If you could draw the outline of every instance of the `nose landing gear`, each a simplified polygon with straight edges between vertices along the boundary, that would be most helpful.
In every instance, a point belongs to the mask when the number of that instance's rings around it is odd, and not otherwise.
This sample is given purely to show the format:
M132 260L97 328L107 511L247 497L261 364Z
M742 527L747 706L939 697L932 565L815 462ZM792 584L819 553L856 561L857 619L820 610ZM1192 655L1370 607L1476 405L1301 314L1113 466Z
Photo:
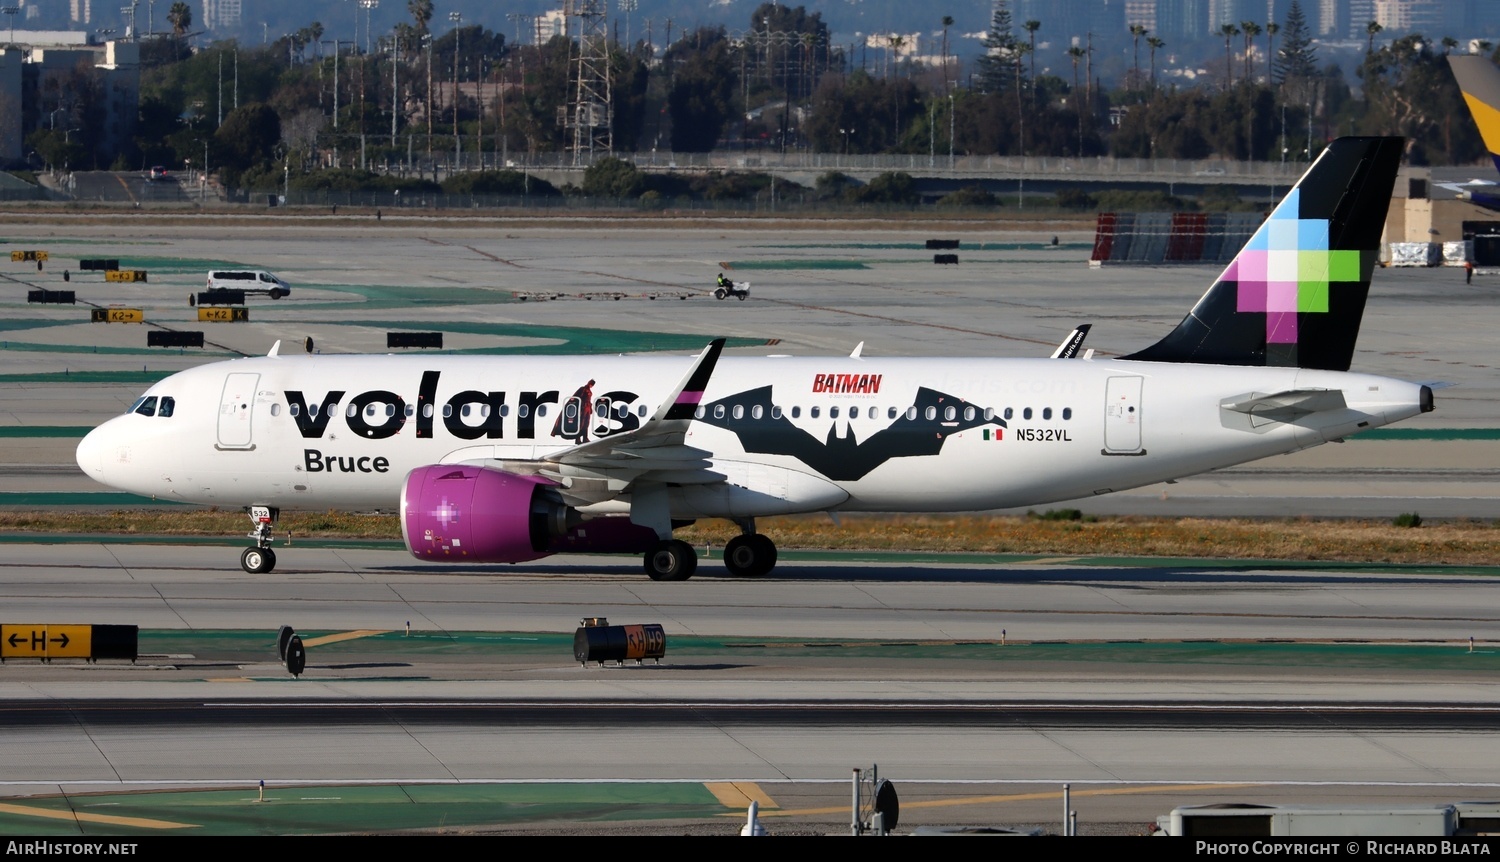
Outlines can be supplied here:
M279 510L270 507L254 506L249 509L249 516L253 526L248 536L255 543L254 547L245 549L241 556L241 566L247 573L254 574L268 573L274 569L276 562L276 556L270 546L275 540L272 534Z

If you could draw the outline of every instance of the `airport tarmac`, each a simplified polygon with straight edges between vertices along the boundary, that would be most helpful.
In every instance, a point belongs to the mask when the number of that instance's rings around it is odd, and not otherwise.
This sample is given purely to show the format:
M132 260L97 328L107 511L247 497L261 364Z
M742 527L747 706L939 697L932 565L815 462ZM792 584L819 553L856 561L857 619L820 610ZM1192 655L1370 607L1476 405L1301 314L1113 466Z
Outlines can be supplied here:
M0 621L138 624L152 643L213 632L245 632L251 646L213 642L132 665L8 662L0 670L0 705L33 717L26 730L0 738L0 795L39 797L107 789L243 787L267 777L281 788L334 781L458 783L472 780L757 784L807 830L837 831L848 820L849 768L872 764L913 791L912 823L1054 824L1064 781L1092 792L1079 829L1135 830L1177 804L1217 801L1450 801L1496 796L1493 730L1496 625L1491 570L1100 565L1075 559L854 564L788 553L776 579L747 583L702 573L685 584L653 584L632 560L553 558L523 567L427 568L395 550L293 546L269 577L243 574L231 535L222 547L88 542L0 545ZM160 375L212 359L293 349L384 352L388 330L444 331L446 350L489 353L696 351L711 337L728 337L733 355L898 355L1047 356L1077 323L1095 324L1086 347L1114 356L1148 345L1178 322L1218 273L1210 267L1089 268L1090 227L654 221L172 216L129 213L0 216L4 249L49 249L48 264L0 263L0 506L43 491L82 499L97 492L70 461L81 431L119 412ZM1438 390L1437 410L1382 433L1202 477L1085 501L1090 512L1500 518L1500 406L1491 350L1500 281L1465 284L1461 270L1386 269L1376 273L1353 368L1455 386ZM695 647L658 667L580 668L565 654L419 651L376 634L309 647L310 672L292 681L268 651L282 623L317 636L413 629L423 636L566 634L590 613L622 622L661 622L673 638L823 639L851 647ZM251 298L249 322L201 325L187 300L218 265L272 270L295 285L289 299ZM33 288L75 290L82 304L141 308L149 324L90 324L86 306L27 304ZM170 352L144 346L147 327L204 330L209 347ZM83 258L112 258L150 273L147 283L115 284L75 268ZM100 708L118 702L258 704L251 711ZM708 821L736 831L730 807L664 820L663 835ZM746 302L711 298L719 271L753 285ZM933 265L927 238L961 239L959 265ZM0 833L38 828L32 814L0 815ZM426 718L380 708L417 700L434 704ZM460 716L474 703L492 710L478 726ZM510 820L503 829L567 832Z

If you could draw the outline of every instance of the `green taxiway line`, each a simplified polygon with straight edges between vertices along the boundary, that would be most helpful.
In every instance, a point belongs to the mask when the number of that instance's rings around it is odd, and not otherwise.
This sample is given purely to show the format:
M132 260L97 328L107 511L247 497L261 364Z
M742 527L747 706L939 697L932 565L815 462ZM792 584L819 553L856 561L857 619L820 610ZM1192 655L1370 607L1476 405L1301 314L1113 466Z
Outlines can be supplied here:
M280 784L268 776L263 794L257 785L225 789L29 796L0 809L0 835L68 836L91 835L301 835L363 833L388 834L406 829L464 835L481 826L513 825L563 819L580 822L718 817L730 811L701 783L475 783L335 785Z
M1016 636L1025 628L1026 613L997 611L993 640L924 640L721 637L668 634L664 663L743 661L760 655L777 661L829 655L897 660L963 660L1012 663L1179 664L1280 667L1284 666L1494 671L1500 668L1500 643L1483 640L1470 652L1466 636L1449 641L1287 639L1098 640L1088 639L1033 641ZM332 640L309 647L305 679L320 680L319 662L356 656L376 656L393 661L412 660L554 659L563 667L573 663L574 632L434 632L397 628L338 639L339 632L303 629L297 633L308 644L333 635ZM153 656L187 656L212 665L211 673L220 673L222 661L251 662L275 657L276 631L264 630L150 629L138 632L139 662L153 662ZM184 682L200 682L205 677L183 662ZM353 685L373 678L339 678L340 682ZM265 680L280 683L287 679L280 673Z

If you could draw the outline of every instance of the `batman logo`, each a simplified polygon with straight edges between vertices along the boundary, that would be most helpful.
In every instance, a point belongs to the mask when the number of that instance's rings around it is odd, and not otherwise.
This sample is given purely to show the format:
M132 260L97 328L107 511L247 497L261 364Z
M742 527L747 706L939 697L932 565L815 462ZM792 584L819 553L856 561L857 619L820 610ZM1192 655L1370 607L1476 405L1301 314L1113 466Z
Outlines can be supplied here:
M857 481L891 458L938 455L948 435L986 425L1008 427L1000 417L985 420L983 409L975 407L972 419L964 419L969 403L957 397L927 388L919 388L915 402L915 419L909 410L861 443L850 426L845 437L835 436L839 420L834 420L824 441L801 429L783 415L772 418L772 386L767 386L739 393L706 405L701 421L736 433L746 453L792 456L830 480ZM742 418L733 418L735 406L744 407ZM946 409L954 408L954 420L944 420ZM752 418L756 406L762 407L760 419ZM928 408L933 408L933 418L927 419Z

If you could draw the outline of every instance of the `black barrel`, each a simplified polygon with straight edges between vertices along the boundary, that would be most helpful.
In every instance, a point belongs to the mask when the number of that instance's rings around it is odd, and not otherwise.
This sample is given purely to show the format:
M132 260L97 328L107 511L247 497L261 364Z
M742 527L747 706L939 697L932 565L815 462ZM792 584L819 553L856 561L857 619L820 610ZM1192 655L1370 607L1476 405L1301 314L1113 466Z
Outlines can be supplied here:
M632 658L638 662L648 658L659 660L664 656L666 646L664 629L658 624L618 626L583 626L575 630L574 647L575 659L581 663L614 661L623 662Z
M28 303L75 304L75 291L70 291L40 289L38 290L29 290L27 296Z

